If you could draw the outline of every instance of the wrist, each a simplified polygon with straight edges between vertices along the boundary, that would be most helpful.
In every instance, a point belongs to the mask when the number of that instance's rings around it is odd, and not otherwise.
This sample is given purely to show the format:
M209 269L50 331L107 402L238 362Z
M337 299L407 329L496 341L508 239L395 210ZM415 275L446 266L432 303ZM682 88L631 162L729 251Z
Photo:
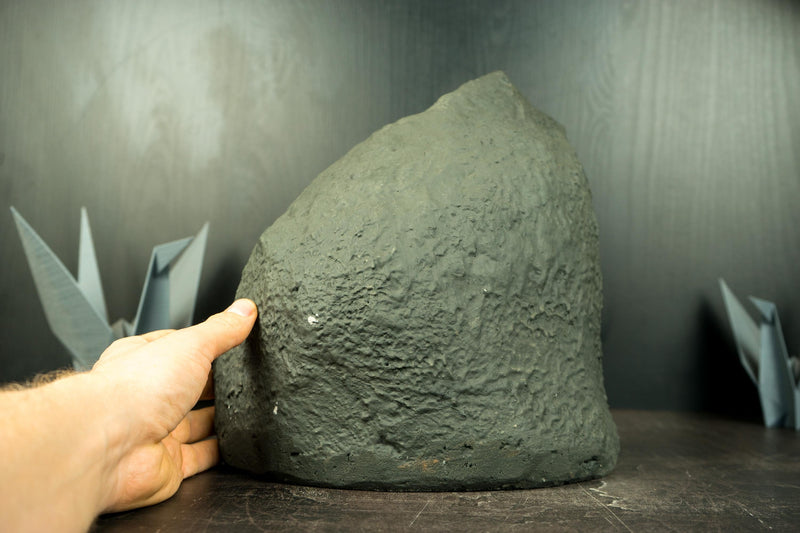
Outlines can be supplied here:
M80 389L81 402L86 408L86 457L96 461L96 479L97 496L95 514L99 514L107 509L112 502L113 488L117 482L116 473L118 464L134 445L130 421L126 413L126 407L119 397L117 384L112 383L99 373L87 372L75 376L76 380L75 386Z
M53 433L58 432L62 435L57 441L63 443L61 460L54 467L63 469L57 479L70 480L65 486L64 501L76 511L87 515L89 522L109 507L112 497L117 464L129 449L130 438L123 413L124 407L118 400L114 384L92 372L81 372L53 382L40 389L33 389L33 393L41 392L45 408L51 411L40 413L43 419L52 419Z
M102 380L88 373L79 373L48 385L54 400L59 402L65 409L57 410L70 427L64 428L72 449L66 450L72 455L66 465L74 471L66 473L72 475L78 485L82 485L83 494L72 488L81 506L85 503L91 506L92 519L107 506L107 494L115 464L125 452L125 441L124 428L115 412L115 406L110 389Z

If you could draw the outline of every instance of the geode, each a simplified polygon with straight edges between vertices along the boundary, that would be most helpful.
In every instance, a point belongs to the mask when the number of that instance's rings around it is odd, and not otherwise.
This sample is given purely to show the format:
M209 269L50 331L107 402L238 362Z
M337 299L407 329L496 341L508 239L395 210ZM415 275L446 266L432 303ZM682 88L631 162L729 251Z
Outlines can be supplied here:
M260 308L258 321L246 343L222 356L215 364L216 426L223 458L228 464L279 480L321 486L399 490L455 490L538 487L603 476L614 467L620 446L603 387L600 333L602 299L597 227L585 174L560 125L527 102L505 76L498 72L479 78L440 98L430 109L380 129L318 176L259 240L243 272L237 296L252 298Z

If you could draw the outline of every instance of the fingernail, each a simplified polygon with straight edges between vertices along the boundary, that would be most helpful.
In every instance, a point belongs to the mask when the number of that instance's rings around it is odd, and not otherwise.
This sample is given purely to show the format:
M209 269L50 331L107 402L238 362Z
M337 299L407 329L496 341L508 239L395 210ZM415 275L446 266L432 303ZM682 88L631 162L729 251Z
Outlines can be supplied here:
M244 317L248 317L254 313L256 309L255 304L251 300L247 299L239 299L234 302L226 311L231 312Z

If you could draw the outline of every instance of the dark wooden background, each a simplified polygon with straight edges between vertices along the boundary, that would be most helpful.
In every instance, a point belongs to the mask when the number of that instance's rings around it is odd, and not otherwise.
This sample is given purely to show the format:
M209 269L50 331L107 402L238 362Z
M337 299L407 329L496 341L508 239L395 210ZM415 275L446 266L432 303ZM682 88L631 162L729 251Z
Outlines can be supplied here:
M612 406L652 409L702 410L757 417L757 395L737 361L716 283L722 275L742 298L750 293L777 302L790 352L800 349L800 2L772 0L588 1L408 0L130 1L126 2L2 0L0 12L0 381L16 380L69 363L67 354L49 331L7 206L15 205L70 269L76 268L80 206L88 207L111 319L134 315L152 245L194 234L206 220L212 222L196 318L223 308L233 296L241 268L258 236L319 172L383 124L422 110L466 80L502 68L532 103L564 124L589 177L600 225L605 297L603 332L607 389Z

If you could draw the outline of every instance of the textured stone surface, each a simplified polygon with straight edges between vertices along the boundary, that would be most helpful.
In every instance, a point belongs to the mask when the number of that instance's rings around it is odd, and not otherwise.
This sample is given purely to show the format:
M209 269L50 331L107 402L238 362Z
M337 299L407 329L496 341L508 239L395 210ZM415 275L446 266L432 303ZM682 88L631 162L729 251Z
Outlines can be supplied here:
M601 369L600 318L602 303L597 227L585 174L560 125L528 104L502 73L494 73L463 85L426 111L382 128L322 173L260 238L243 272L238 295L253 298L260 308L259 318L250 339L215 363L217 426L223 458L232 465L288 481L329 486L409 490L464 489L543 486L600 476L613 469L620 445L608 410Z

